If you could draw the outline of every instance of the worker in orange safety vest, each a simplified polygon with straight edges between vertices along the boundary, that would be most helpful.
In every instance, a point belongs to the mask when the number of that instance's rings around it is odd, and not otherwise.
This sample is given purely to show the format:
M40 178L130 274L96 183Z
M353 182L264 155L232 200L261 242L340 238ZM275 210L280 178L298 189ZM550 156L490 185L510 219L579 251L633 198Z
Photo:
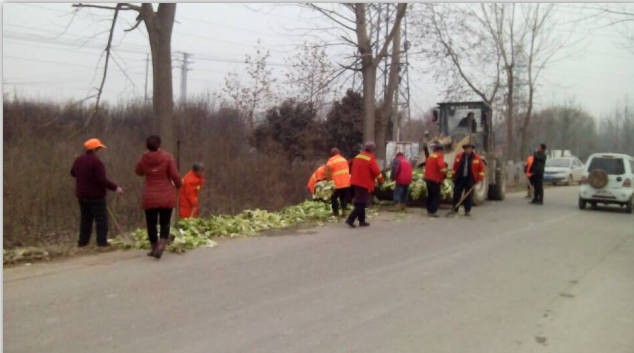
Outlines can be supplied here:
M315 187L318 182L325 179L325 165L322 165L313 173L309 179L307 186L312 195L313 194L315 193Z
M341 156L339 148L334 147L331 151L331 156L326 165L325 170L325 179L333 181L335 189L331 201L334 216L339 217L339 201L341 202L342 216L345 217L347 208L351 183L350 184L351 176L348 161Z
M199 217L199 202L198 197L205 181L204 175L205 171L204 165L201 163L195 163L190 171L183 177L182 182L183 187L180 188L179 218L183 219Z

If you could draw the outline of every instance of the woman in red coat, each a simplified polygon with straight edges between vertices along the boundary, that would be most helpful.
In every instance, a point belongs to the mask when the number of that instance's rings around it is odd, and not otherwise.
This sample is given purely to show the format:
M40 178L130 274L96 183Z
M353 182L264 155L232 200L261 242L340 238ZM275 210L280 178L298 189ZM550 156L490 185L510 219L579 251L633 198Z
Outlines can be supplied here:
M142 198L142 206L145 211L148 235L152 248L148 256L153 256L158 259L161 257L170 234L170 221L173 209L176 205L177 199L176 189L181 188L181 179L173 157L169 153L165 152L160 149L161 143L160 137L154 135L147 138L146 144L148 151L143 154L136 167L136 174L145 177L145 183ZM158 238L158 232L157 223L160 223L160 241Z

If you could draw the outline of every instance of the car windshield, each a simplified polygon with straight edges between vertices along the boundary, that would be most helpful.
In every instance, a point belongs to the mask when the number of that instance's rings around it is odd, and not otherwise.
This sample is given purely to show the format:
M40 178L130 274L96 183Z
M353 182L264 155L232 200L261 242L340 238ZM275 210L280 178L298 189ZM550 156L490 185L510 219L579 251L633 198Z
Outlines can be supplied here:
M621 175L625 173L625 169L624 164L622 159L618 158L612 158L598 157L592 159L591 163L588 169L590 171L597 169L601 169L610 175Z
M547 159L546 167L561 167L565 168L569 167L572 160L570 159L549 159L548 161Z

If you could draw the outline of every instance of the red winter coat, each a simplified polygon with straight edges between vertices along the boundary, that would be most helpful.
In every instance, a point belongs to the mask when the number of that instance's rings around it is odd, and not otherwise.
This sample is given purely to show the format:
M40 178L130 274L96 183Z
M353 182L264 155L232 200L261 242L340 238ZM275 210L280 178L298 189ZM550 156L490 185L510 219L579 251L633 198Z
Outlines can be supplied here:
M384 181L374 155L364 151L355 157L352 167L351 184L355 186L366 188L369 192L373 191L375 184L375 180L378 176L380 182Z
M424 179L427 180L436 182L441 183L445 180L447 173L447 167L446 167L443 154L440 152L435 152L426 159L425 168L425 172Z
M485 167L483 162L481 158L477 154L473 153L473 157L471 161L471 171L473 179L476 183L484 179L485 175ZM454 161L453 170L453 176L454 180L458 178L458 174L460 166L460 162L462 159L464 153L459 153L456 157Z
M159 208L172 208L176 207L177 197L176 189L181 187L181 179L174 160L170 154L161 150L156 151L149 151L143 154L136 167L135 173L140 176L145 176L145 183L142 198L142 206L144 210Z
M413 177L413 168L411 164L403 154L398 154L395 160L394 179L398 185L404 185L406 186L411 184Z

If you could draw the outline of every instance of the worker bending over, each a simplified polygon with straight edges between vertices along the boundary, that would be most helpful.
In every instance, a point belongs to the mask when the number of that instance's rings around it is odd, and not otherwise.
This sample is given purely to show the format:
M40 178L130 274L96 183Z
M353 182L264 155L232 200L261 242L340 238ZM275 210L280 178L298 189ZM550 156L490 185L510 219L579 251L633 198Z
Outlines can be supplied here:
M205 172L204 164L200 163L195 163L190 171L183 177L182 182L183 187L180 190L180 203L179 218L183 219L199 217L199 195L205 180L204 176Z
M316 194L315 193L315 188L317 183L325 179L325 165L322 165L313 173L309 179L307 186L312 195Z

